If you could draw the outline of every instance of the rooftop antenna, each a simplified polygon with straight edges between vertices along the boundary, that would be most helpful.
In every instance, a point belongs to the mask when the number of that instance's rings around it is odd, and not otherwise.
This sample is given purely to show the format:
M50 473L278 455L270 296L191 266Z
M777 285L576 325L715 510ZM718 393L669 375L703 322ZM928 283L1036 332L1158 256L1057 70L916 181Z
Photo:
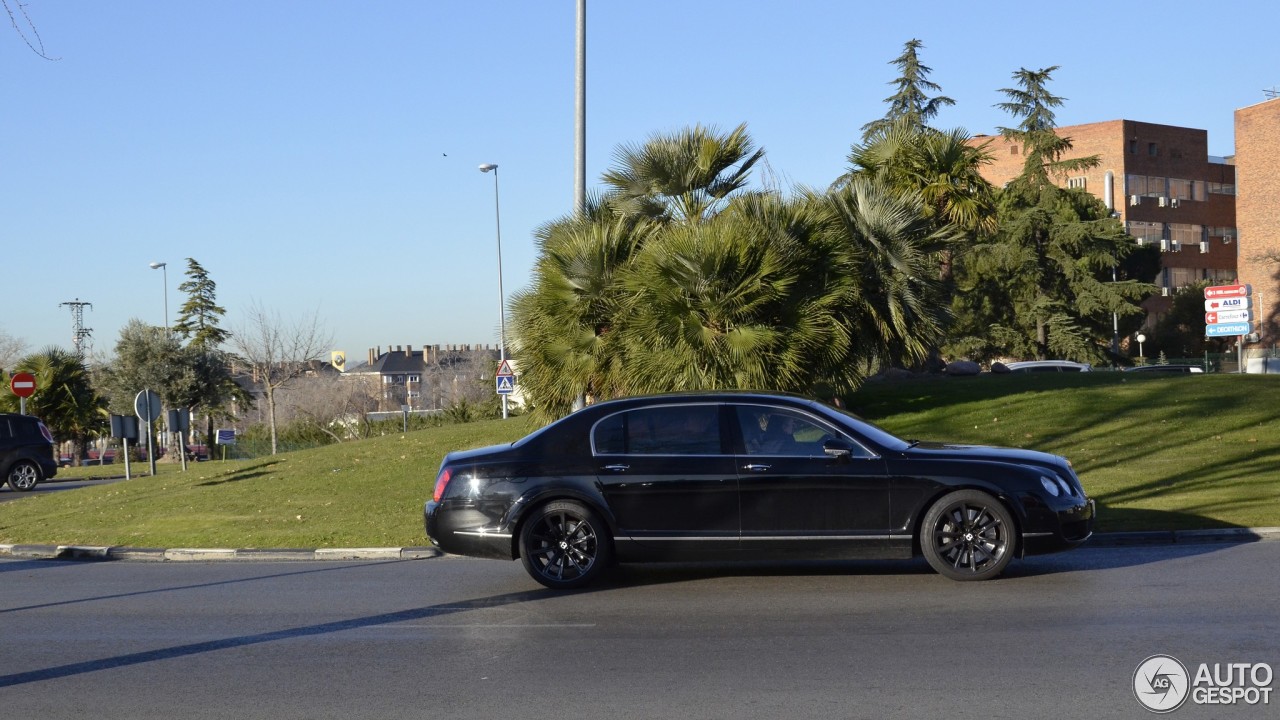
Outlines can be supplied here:
M1273 99L1280 96L1280 90L1275 86L1268 89L1264 87L1263 91L1264 95L1269 99Z
M92 303L76 300L59 303L60 307L69 307L71 312L73 329L73 349L77 355L83 357L87 351L92 348L92 329L84 327L83 320L83 311L86 306L92 309Z

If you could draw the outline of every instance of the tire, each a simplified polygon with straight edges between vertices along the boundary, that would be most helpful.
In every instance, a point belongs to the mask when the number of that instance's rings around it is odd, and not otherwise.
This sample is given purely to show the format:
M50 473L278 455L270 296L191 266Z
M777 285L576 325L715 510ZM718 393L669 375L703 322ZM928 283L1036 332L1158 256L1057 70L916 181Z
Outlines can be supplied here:
M36 487L41 480L41 471L37 465L29 461L20 461L12 465L7 475L7 481L12 490L22 492L29 491Z
M1016 528L1010 513L1000 501L986 492L975 490L960 490L945 495L929 508L921 526L919 542L922 552L929 564L941 575L960 581L988 580L1000 576L1014 555Z
M577 501L552 501L532 511L522 524L519 537L520 555L523 566L533 579L551 589L572 589L584 586L596 579L610 563L612 558L612 544L607 527L597 513Z

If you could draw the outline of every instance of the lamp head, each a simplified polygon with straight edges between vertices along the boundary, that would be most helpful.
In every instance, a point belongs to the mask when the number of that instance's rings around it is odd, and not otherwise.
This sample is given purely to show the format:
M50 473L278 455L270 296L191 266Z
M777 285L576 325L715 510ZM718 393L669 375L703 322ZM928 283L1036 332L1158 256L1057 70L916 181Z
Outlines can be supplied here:
M158 269L166 267L167 263L161 262L152 262L149 264L151 269Z
M492 171L496 171L499 165L489 163L485 163L478 166L479 171L486 173Z

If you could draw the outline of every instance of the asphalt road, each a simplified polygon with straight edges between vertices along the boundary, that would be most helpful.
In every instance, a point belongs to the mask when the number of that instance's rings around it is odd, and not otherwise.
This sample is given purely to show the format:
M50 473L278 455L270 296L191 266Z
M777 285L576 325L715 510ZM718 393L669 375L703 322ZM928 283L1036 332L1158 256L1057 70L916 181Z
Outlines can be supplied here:
M117 482L123 480L123 468L120 468L121 477L100 478L79 480L47 480L40 483L33 489L25 492L14 492L6 483L0 491L0 503L51 493L55 493L80 488Z
M1150 654L1170 653L1185 664L1280 661L1280 541L1246 544L1093 549L1016 561L1002 580L956 584L932 574L922 562L623 567L595 590L559 595L534 584L516 563L453 558L372 563L175 563L0 561L0 715L13 718L605 718L1148 718L1131 691L1134 670ZM1182 707L1174 717L1254 718L1280 716L1279 697L1269 706Z

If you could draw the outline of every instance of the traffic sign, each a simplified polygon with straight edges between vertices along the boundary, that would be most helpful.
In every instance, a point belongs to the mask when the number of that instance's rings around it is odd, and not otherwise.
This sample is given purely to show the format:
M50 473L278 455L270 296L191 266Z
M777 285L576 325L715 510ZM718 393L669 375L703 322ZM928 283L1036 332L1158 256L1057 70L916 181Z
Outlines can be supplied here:
M1251 307L1251 298L1247 297L1227 297L1229 298L1211 299L1204 300L1205 312L1229 310L1243 310Z
M514 389L514 377L510 375L501 375L496 378L496 393L502 395L507 395L513 393Z
M514 373L511 367L509 360L503 358L495 376L501 377L502 376L514 376Z
M36 389L36 379L31 373L23 372L19 372L12 376L10 385L12 393L17 396L24 399L32 396Z
M141 421L150 423L160 417L161 410L161 402L159 396L154 392L148 389L139 392L135 399L135 411Z
M1241 336L1249 334L1252 330L1251 324L1247 322L1242 322L1238 323L1221 323L1206 326L1206 337Z
M1205 299L1235 297L1248 297L1251 293L1251 286L1244 284L1239 285L1217 286L1205 287L1204 294Z
M1205 322L1209 325L1220 323L1246 322L1252 320L1252 312L1248 309L1241 310L1224 310L1205 313Z

